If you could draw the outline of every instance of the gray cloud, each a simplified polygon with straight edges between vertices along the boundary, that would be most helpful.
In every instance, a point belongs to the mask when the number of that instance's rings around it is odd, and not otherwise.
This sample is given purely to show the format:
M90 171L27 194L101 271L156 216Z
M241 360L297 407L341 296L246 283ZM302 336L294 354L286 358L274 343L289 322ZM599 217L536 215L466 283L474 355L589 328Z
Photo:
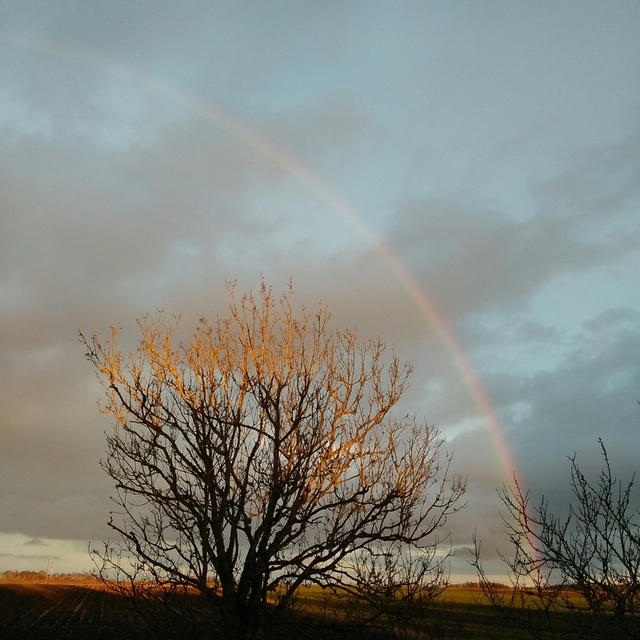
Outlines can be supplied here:
M24 543L25 546L47 546L47 542L46 544L41 538L31 538Z
M636 320L635 326L622 326L616 321L604 325L608 312L584 324L584 329L573 341L574 347L559 366L530 375L484 375L483 380L496 409L503 418L502 423L518 467L529 485L539 494L543 492L550 496L566 495L568 470L567 457L577 452L587 468L592 469L600 464L597 438L602 437L621 476L630 477L637 465L636 452L640 444L637 427L640 421L640 407L637 402L640 388L640 362L637 345L637 321L640 317L637 311L628 310L627 316ZM457 450L466 450L462 443L457 447L453 444Z
M130 3L21 3L3 6L0 79L0 503L4 532L21 532L30 538L99 539L105 532L110 484L97 466L109 420L95 412L99 391L76 335L121 322L125 347L135 344L135 318L159 308L183 314L184 336L201 313L225 312L224 277L239 278L239 288L255 287L261 274L278 289L293 275L300 300L311 306L320 298L329 305L335 326L356 326L363 336L379 335L416 369L402 407L443 428L454 453L454 469L469 475L468 508L451 522L454 544L465 546L476 528L490 550L503 546L495 489L504 479L492 436L449 347L418 306L429 298L489 397L521 473L536 494L548 493L557 505L567 498L567 456L576 451L590 469L598 467L597 435L603 436L622 475L632 471L637 444L639 370L637 348L640 307L635 280L639 254L640 147L637 129L637 17L590 6L579 13L560 9L551 25L546 10L535 8L442 11L413 7L409 16L386 10L287 5L285 12L259 7ZM381 234L376 248L320 192L324 187L362 212L358 223ZM278 145L311 170L318 186L309 188L277 160ZM273 148L265 153L214 115L219 108L249 135L261 135ZM391 272L400 263L415 280L402 282Z
M595 226L600 224L600 214L566 216L553 216L546 212L523 221L514 220L505 215L492 212L463 210L427 202L409 206L403 212L392 234L394 248L410 262L424 286L450 318L488 311L509 312L527 306L529 300L543 285L565 273L593 269L601 265L618 261L625 255L636 253L640 238L640 229L636 220L627 216L618 221L624 227L617 231L604 231L608 237L591 238ZM628 194L624 202L629 202L636 194Z
M41 554L20 554L0 552L0 557L11 559L20 560L46 560L51 559L58 560L60 556L54 555L50 556Z
M637 469L637 452L640 448L639 432L640 408L637 401L640 387L640 361L637 346L637 322L640 318L638 311L626 310L620 316L635 319L635 327L620 328L618 317L607 323L608 312L585 324L578 346L559 367L532 376L508 374L481 377L493 403L515 463L515 469L535 505L544 494L551 509L562 515L574 498L570 492L569 456L577 455L578 465L594 482L603 464L598 439L604 439L615 476L628 483ZM449 443L455 455L454 468L471 479L467 499L470 508L457 517L453 538L457 544L470 546L474 531L482 543L483 554L489 571L499 575L505 569L496 556L496 550L507 549L505 533L501 526L499 514L505 512L497 492L510 482L509 471L504 469L504 461L496 454L496 443L483 425L458 434ZM464 573L469 556L461 552L456 559L457 572Z

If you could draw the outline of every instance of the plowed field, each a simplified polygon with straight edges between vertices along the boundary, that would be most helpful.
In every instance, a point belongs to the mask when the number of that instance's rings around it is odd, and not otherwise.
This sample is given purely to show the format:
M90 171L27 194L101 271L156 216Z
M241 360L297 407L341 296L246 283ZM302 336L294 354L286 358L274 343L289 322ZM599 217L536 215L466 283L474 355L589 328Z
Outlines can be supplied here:
M86 586L19 583L21 584L0 584L0 638L4 640L60 638L96 640L161 637L157 630L152 628L134 611L129 608L127 602L119 596L101 589Z

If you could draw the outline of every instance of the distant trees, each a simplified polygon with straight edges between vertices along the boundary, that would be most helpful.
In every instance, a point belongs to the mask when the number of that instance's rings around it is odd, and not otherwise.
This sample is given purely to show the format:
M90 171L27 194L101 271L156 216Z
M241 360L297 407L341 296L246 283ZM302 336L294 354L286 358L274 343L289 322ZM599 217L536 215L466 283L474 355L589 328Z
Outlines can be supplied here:
M564 610L579 614L575 622L586 622L581 629L582 638L587 632L598 638L640 637L640 513L631 499L636 476L624 483L613 475L605 445L600 441L603 467L596 481L590 481L580 469L575 456L570 458L572 502L564 516L555 515L544 496L538 504L531 504L528 496L516 481L513 487L503 489L500 496L506 510L503 519L514 553L509 557L503 557L510 574L513 589L506 591L496 589L488 579L480 559L480 545L476 540L473 564L477 570L483 591L494 605L509 615L520 615L533 609L544 615L529 617L537 623L529 629L540 633L553 631L553 613Z
M225 637L254 638L272 616L287 608L301 584L333 585L354 583L381 575L373 569L379 559L399 550L412 560L406 573L394 572L408 583L434 573L434 586L442 583L442 558L436 533L460 506L466 483L448 474L449 458L441 458L442 441L435 429L418 423L412 416L391 416L406 387L411 368L386 353L381 340L360 341L355 331L331 331L327 309L321 306L314 313L294 308L292 290L277 301L264 283L258 295L237 296L230 286L229 316L212 324L203 318L188 344L177 341L178 321L164 317L139 321L140 337L136 351L121 352L116 328L108 338L80 335L106 393L105 411L115 418L115 429L107 435L107 451L101 465L115 482L115 507L108 524L118 535L96 557L101 577L132 588L197 589L211 604Z

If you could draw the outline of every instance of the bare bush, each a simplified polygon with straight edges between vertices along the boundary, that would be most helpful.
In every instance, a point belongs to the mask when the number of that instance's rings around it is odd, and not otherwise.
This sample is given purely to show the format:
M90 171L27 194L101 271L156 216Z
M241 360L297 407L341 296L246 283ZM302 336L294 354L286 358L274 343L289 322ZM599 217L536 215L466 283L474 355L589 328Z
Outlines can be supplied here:
M395 544L387 546L379 545L377 549L371 548L356 558L355 563L357 582L353 587L345 587L354 597L368 604L369 618L365 621L376 623L389 631L396 640L405 640L409 638L430 637L434 631L432 621L427 625L426 614L432 611L436 600L449 584L448 560L452 551L444 545L433 544L423 547L406 548L402 545Z
M553 514L544 496L536 506L530 503L529 496L516 481L512 487L503 489L499 496L507 510L503 518L513 551L511 557L503 556L511 581L511 589L504 591L493 588L480 562L480 543L475 539L475 554L472 564L476 567L484 593L494 605L508 615L520 617L535 635L553 634L554 612L564 611L576 614L575 621L582 623L581 634L591 633L598 638L638 637L640 629L640 514L631 501L635 477L625 484L613 475L605 446L600 440L603 467L596 481L592 482L582 473L574 456L570 458L571 488L574 499L565 517ZM537 625L529 624L533 618Z

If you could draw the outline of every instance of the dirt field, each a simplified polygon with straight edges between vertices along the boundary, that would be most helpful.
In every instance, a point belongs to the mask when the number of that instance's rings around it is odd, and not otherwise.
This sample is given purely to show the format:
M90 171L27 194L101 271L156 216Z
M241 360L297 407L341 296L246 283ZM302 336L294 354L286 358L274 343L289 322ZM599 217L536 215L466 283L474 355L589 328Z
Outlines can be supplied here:
M152 638L159 637L136 613L128 608L122 598L96 586L83 586L64 584L0 583L0 639L5 640L59 638L88 639Z
M104 589L100 583L60 584L29 582L0 582L0 640L70 639L79 640L116 640L134 638L138 640L205 638L209 636L206 624L198 624L199 612L197 597L177 605L194 613L186 618L159 606L142 616L130 608L128 600ZM297 613L275 631L274 637L287 639L304 638L324 640L379 640L390 635L382 629L373 629L341 624L332 611L322 612L314 598L317 594L310 588L302 598ZM439 628L439 634L422 636L449 639L454 638L481 638L504 639L514 637L508 631L491 628L493 621L490 608L465 602L454 605L457 610L435 609L430 616L445 614L443 619L428 621L431 628Z
M70 584L45 584L33 582L0 582L0 640L71 639L78 640L163 639L178 638L182 640L207 637L206 625L197 625L198 611L196 598L185 604L196 614L186 619L160 606L149 615L141 616L130 608L128 600L105 590L100 583ZM313 593L307 593L298 614L277 630L274 637L291 638L317 638L331 640L335 638L359 640L387 637L383 630L356 628L347 629L337 621L329 621L326 616L319 616L313 605ZM447 633L443 637L470 637L465 633L451 635ZM487 607L480 607L485 617L488 612ZM509 637L498 634L490 637L502 638ZM470 613L466 604L465 613Z
M210 614L205 614L199 598L190 596L171 601L171 605L148 604L143 616L131 608L129 600L104 589L99 582L84 581L79 584L67 583L9 582L0 582L0 640L72 639L77 640L156 640L217 638L212 632ZM441 602L425 613L420 623L406 636L436 640L507 640L530 638L532 618L524 628L520 623L499 618L492 608L481 602L477 590L466 588L453 588L445 593ZM335 602L323 603L314 587L303 591L295 611L274 630L273 637L282 640L305 638L309 640L381 640L391 637L388 629L343 623L344 613L334 607ZM540 636L565 640L592 638L635 638L637 628L618 635L606 626L598 633L584 625L585 621L572 615L556 614L555 633Z

